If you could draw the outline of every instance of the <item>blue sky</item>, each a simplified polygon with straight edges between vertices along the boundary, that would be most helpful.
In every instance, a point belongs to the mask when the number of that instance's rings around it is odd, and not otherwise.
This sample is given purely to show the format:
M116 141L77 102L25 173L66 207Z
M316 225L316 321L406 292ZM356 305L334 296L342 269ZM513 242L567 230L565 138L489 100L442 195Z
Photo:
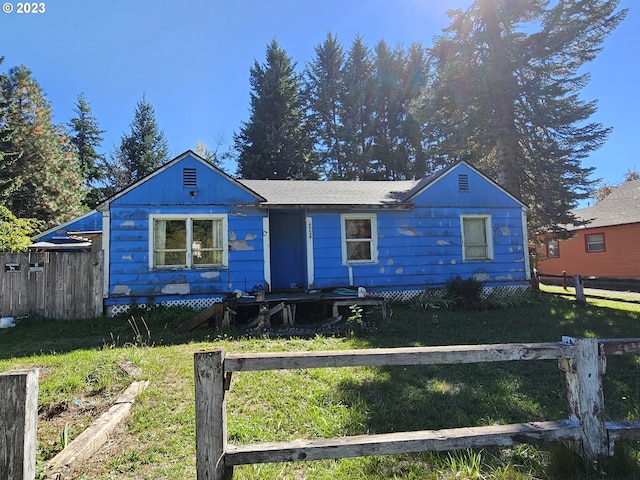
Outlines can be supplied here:
M467 8L472 0L325 0L318 2L299 0L189 0L180 2L160 0L44 0L45 13L17 14L18 2L10 0L13 13L0 13L0 56L6 56L2 70L21 64L29 67L53 106L55 123L67 123L79 94L84 92L104 133L103 153L111 152L129 127L136 104L144 94L155 108L157 121L167 137L172 155L177 155L201 142L213 150L221 137L228 145L249 113L249 70L255 60L263 64L266 45L274 38L298 64L300 70L313 58L314 48L332 31L347 50L358 33L371 48L380 39L405 46L418 41L427 47L449 22L446 11L453 8ZM606 145L587 159L583 165L597 168L594 177L618 184L627 170L640 170L640 161L636 155L638 128L637 112L640 105L639 73L640 7L636 0L621 0L621 8L629 8L627 19L605 42L604 51L586 69L593 77L582 93L582 100L598 100L598 112L592 119L614 129ZM235 167L227 164L226 169L233 174Z

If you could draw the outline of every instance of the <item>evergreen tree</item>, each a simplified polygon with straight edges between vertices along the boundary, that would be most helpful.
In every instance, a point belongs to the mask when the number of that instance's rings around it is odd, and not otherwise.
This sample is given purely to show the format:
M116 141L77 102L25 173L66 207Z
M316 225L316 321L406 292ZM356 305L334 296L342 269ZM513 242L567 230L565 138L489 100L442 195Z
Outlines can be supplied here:
M596 102L583 102L577 95L588 80L588 75L580 73L580 68L596 56L604 39L623 19L626 11L615 12L619 0L566 0L559 2L544 0L476 0L467 10L450 12L452 23L436 41L431 52L435 74L425 112L426 134L434 155L446 164L463 158L475 164L510 192L530 206L529 226L532 231L551 230L563 231L562 225L570 224L575 219L570 210L588 195L593 183L587 178L592 170L581 166L581 160L607 140L609 130L597 123L589 123L588 119L596 111Z
M357 36L348 52L343 72L343 89L341 105L341 114L344 142L345 167L342 177L346 179L365 178L369 163L372 153L372 134L374 83L372 79L373 65L371 57L371 53L364 43L361 37Z
M243 123L239 133L234 136L235 149L238 153L238 173L242 178L259 179L306 179L316 177L316 167L312 150L312 142L301 99L301 78L295 71L295 64L274 39L266 50L266 63L261 65L256 61L250 70L251 98L251 112L249 121Z
M7 74L0 74L0 147L2 154L0 165L0 203L20 218L34 218L42 221L45 228L63 222L81 213L85 191L82 184L78 159L68 137L61 127L52 124L51 106L46 100L40 87L27 68L20 66L9 70Z
M305 95L312 129L311 133L316 140L316 150L319 160L326 170L327 177L344 178L347 172L347 159L344 153L344 135L342 121L342 99L344 95L343 76L343 70L345 59L342 47L335 36L328 32L325 42L315 47L315 57L307 67L305 73Z
M100 182L106 177L106 161L104 155L97 152L103 139L102 135L104 131L99 128L98 122L93 113L90 105L83 94L79 94L75 110L76 116L70 120L68 126L70 130L71 142L75 147L80 163L80 167L87 191L87 205L91 208L104 199Z
M169 153L168 144L163 132L159 128L155 118L155 110L143 94L142 99L137 103L129 133L122 136L120 146L111 154L111 158L107 168L107 178L108 182L107 195L108 197L147 176L169 160Z
M410 106L419 96L425 81L426 65L424 49L418 44L413 45L407 53L399 47L392 49L383 40L376 45L373 66L374 88L372 106L373 112L371 125L373 141L372 155L369 166L369 176L378 179L397 180L424 173L424 165L418 164L424 162L419 125L410 111Z

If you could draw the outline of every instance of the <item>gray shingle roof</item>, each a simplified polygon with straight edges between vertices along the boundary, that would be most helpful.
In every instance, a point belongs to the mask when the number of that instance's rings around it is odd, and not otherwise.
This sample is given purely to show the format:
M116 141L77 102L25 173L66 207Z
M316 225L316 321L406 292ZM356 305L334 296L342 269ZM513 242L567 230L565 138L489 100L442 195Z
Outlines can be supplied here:
M584 221L592 220L582 228L592 228L633 223L640 223L640 180L636 180L623 183L619 186L603 200L597 204L583 209L574 210L573 212L579 220Z
M369 206L403 206L406 198L413 188L420 182L416 180L402 181L324 181L302 180L249 180L241 179L241 183L267 200L261 204L268 206L306 205L311 206L365 205Z

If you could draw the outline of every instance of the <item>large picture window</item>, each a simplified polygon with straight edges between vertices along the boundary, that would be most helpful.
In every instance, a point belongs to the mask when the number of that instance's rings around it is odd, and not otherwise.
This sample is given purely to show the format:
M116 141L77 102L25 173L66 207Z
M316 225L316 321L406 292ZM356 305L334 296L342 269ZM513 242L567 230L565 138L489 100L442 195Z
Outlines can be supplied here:
M463 250L463 261L472 261L493 260L493 247L491 223L491 217L488 215L463 215L461 218Z
M150 264L151 268L186 268L210 266L226 266L228 262L227 245L227 221L226 216L191 216L183 217L158 215L150 217Z
M377 262L377 232L376 215L371 215L346 214L342 216L342 239L343 263L347 264L364 263L373 263Z

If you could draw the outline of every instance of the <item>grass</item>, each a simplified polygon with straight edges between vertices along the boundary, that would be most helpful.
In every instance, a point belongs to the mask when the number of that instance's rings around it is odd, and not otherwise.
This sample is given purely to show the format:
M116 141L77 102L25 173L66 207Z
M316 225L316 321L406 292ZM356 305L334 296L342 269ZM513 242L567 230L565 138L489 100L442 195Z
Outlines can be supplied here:
M38 464L44 477L44 462L91 422L133 379L150 379L150 387L139 397L126 430L99 455L72 475L78 479L195 479L195 429L193 387L193 353L202 348L222 347L228 352L296 351L457 344L560 341L561 336L640 337L640 306L626 303L624 311L615 304L579 306L567 299L546 296L525 305L497 310L470 312L437 309L437 323L431 308L395 306L392 318L384 323L374 312L377 330L345 337L283 338L249 338L240 331L224 333L205 328L181 336L173 330L194 312L187 309L157 309L150 312L133 312L133 317L102 318L69 322L31 318L21 321L16 328L0 330L0 370L40 367L40 407ZM229 440L235 443L313 438L567 418L563 378L554 361L533 361L472 365L323 369L235 373L227 403ZM620 444L616 457L605 465L586 465L562 445L522 445L515 447L280 464L267 464L236 467L234 478L243 479L583 479L640 478L639 443L630 441ZM640 418L640 364L635 356L610 357L605 378L605 403L609 419Z

